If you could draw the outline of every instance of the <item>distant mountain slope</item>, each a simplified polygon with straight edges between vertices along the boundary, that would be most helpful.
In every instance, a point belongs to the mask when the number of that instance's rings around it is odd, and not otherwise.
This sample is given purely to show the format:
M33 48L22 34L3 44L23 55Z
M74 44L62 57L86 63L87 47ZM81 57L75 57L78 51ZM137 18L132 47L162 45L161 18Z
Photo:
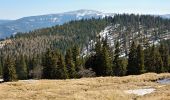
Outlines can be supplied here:
M2 55L12 54L11 55L25 54L30 56L31 57L37 54L41 54L41 53L46 51L47 48L58 49L60 49L64 54L66 49L76 44L80 47L83 55L88 55L93 49L95 44L96 38L96 37L105 38L107 36L109 44L114 48L115 41L119 41L121 46L121 52L122 56L127 55L128 53L129 47L132 41L135 41L146 47L152 44L159 44L160 41L165 40L169 40L170 38L170 19L166 19L159 17L152 16L146 15L135 15L131 14L131 15L124 14L122 15L116 14L114 17L110 18L97 19L93 19L74 21L58 26L56 26L49 28L40 29L30 32L24 34L24 33L17 34L10 40L13 42L1 48Z
M78 11L64 12L66 13L52 14L36 16L26 17L16 20L9 22L11 23L6 23L2 21L0 21L0 23L4 23L5 24L0 24L0 38L4 38L16 33L17 32L26 32L31 31L35 29L44 28L53 26L57 25L61 25L70 21L73 20L89 19L92 18L102 18L108 16L114 16L114 14L104 13L92 10L76 10Z
M161 15L162 18L166 18L170 19L170 14L164 14L166 15Z
M4 24L12 21L13 20L0 20L0 24Z

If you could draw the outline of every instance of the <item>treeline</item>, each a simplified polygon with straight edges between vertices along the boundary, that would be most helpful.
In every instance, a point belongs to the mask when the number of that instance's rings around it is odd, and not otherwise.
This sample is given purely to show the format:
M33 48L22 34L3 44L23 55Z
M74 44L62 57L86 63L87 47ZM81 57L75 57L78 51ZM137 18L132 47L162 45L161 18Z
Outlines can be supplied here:
M69 49L68 48L65 55L62 54L59 50L55 49L56 50L49 49L44 53L43 54L41 60L41 65L37 65L37 60L35 59L33 59L29 62L28 63L24 55L20 56L19 58L15 59L11 56L7 56L7 57L4 62L3 69L2 73L4 81L15 81L19 79L20 80L30 79L34 78L39 79L43 78L44 79L64 79L73 78L90 77L95 76L95 72L92 71L92 69L85 69L84 64L84 59L80 57L80 48L76 45ZM28 67L31 66L33 67Z
M154 47L150 47L150 42L155 41L162 38L160 35L164 34L168 35L170 30L170 20L152 16L146 15L130 15L124 14L122 15L116 15L112 18L110 17L102 19L93 19L76 21L72 21L63 25L47 28L41 29L26 33L19 33L9 38L10 42L6 45L0 48L0 76L6 71L2 71L7 67L8 58L10 58L13 67L15 67L11 69L15 69L18 79L43 78L44 68L44 59L47 57L44 57L49 48L50 55L52 55L52 60L56 59L55 66L59 66L59 59L63 58L68 78L73 78L69 76L69 71L66 60L68 57L72 58L70 66L75 66L76 78L86 76L86 75L93 76L96 74L96 76L103 76L112 75L121 76L129 74L134 74L152 71L156 73L156 68L161 66L161 72L167 72L169 64L164 63L170 58L165 57L161 50L159 50L160 46L155 45ZM73 45L75 45L79 48L79 52L82 52L83 48L88 46L88 42L92 40L96 41L97 43L91 55L84 58L80 56L76 57L80 59L78 67L73 58L69 56L65 57L69 49L72 50L68 52L73 52ZM118 36L114 39L119 43L115 43L114 49L110 47L105 40L96 39L96 37L100 31L110 24L115 26L113 30L113 35ZM132 40L136 41L133 52L129 54L129 49L132 43L131 42ZM169 42L165 41L167 42L163 42L162 50L166 49L170 50ZM145 60L138 61L137 57L139 57L139 55L143 55L136 51L140 48L143 50L139 51L144 53L144 58L139 58ZM122 52L126 52L127 56L133 55L133 57L122 57ZM144 66L140 71L133 66ZM135 70L136 73L134 73L129 69ZM138 47L138 43L142 43L140 47ZM144 62L144 65L136 62ZM150 39L146 37L150 35ZM75 56L72 53L71 56ZM121 48L126 49L125 51ZM134 61L135 63L130 62ZM154 68L150 68L154 66ZM156 63L161 62L158 64ZM86 73L88 74L81 74Z
M138 44L133 41L131 44L131 46L129 49L129 53L127 57L121 57L120 46L119 42L118 41L116 42L114 51L113 52L111 47L110 49L109 46L106 41L107 39L102 42L99 39L96 44L95 52L97 53L91 55L86 62L86 65L85 65L88 69L89 67L91 68L95 71L97 76L108 76L113 75L117 76L130 75L134 75L141 74L147 72L153 72L157 73L170 72L170 68L169 49L169 45L165 42L160 43L160 45L159 46L155 46L153 43L153 46L147 46L149 47L144 49L142 45Z
M106 39L98 39L97 38L93 54L92 52L88 57L84 57L86 58L80 56L80 49L76 44L73 48L67 49L66 53L64 56L59 50L53 49L47 49L47 50L42 56L41 61L42 59L41 64L34 73L33 70L28 68L26 60L25 61L24 56L20 56L20 58L14 61L10 56L7 56L7 57L4 64L3 71L3 75L4 81L14 81L18 79L40 78L47 79L58 79L79 78L83 77L106 76L117 76L132 75L136 75L148 72L153 72L157 73L170 72L170 64L169 51L168 44L165 42L161 42L159 46L152 45L147 48L144 49L139 43L138 45L133 41L131 44L131 48L130 46L128 57L121 57L120 49L120 45L118 41L115 42L115 47L114 49L109 46L107 41L107 37ZM31 60L32 64L36 64L36 62Z

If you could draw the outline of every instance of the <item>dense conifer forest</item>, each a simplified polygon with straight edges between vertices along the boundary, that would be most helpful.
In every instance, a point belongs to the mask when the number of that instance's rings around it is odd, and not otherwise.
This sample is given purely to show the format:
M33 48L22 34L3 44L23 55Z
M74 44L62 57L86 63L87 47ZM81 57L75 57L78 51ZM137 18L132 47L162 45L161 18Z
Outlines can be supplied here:
M169 37L165 37L158 44L154 44L141 43L146 39L139 36L142 34L146 34L148 30L152 32L155 38L162 38L162 33L164 37L170 32L170 20L154 16L144 15L128 15L125 14L121 15L115 15L113 18L109 17L102 19L93 19L76 21L72 21L63 25L46 28L37 30L27 33L19 33L3 41L10 41L4 46L0 49L0 74L3 75L4 81L13 81L19 79L28 79L33 78L42 79L40 78L49 79L56 79L79 78L83 77L104 76L115 76L134 75L141 74L147 72L154 72L159 73L166 72L170 72L170 57L169 59L170 51L170 42ZM121 33L123 38L126 38L126 34L132 34L132 38L129 42L128 54L125 56L121 56L121 42L117 38L114 43L114 48L109 45L107 35L105 38L98 36L99 32L109 25L117 25L121 26L114 33ZM92 39L95 43L90 54L91 55L81 56L84 46L85 48ZM132 32L139 31L138 39L134 38ZM126 33L121 31L126 28Z

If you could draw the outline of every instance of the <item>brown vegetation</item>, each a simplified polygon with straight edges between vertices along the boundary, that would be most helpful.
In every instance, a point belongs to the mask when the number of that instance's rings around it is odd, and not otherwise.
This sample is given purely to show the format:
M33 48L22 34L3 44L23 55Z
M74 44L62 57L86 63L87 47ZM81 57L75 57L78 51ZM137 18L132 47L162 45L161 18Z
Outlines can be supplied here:
M170 85L163 85L156 82L154 81L156 80L164 78L170 78L170 74L168 73L159 74L151 73L147 73L145 74L136 76L134 75L122 77L108 77L86 78L78 79L56 80L24 80L16 82L12 82L2 83L0 85L0 99L3 100L129 100L133 99L146 100L169 100L170 98ZM128 94L123 91L131 89L148 88L146 87L151 87L156 89L153 93L144 95L145 96L140 96Z

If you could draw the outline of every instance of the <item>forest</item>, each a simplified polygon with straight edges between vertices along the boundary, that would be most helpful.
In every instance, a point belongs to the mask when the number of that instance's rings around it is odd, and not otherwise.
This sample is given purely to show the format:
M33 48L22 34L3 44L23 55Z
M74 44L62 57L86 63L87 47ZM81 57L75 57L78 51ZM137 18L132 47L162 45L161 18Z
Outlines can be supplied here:
M120 47L122 43L117 39L115 40L114 49L109 45L107 35L105 38L98 36L99 32L109 25L114 25L118 24L122 27L115 31L123 34L122 28L127 28L126 34L131 34L135 31L142 30L143 34L147 34L146 30L147 31L152 29L154 37L159 38L160 35L170 31L170 20L154 16L144 15L132 15L123 14L121 15L117 14L113 18L107 17L103 19L93 19L88 20L84 19L79 21L72 21L63 25L53 27L49 28L39 29L31 32L25 33L19 33L5 40L10 40L11 42L7 44L0 49L0 73L3 77L4 81L11 81L36 78L37 79L58 79L79 78L84 77L107 76L114 76L135 75L144 73L149 72L155 72L157 73L170 72L170 40L168 39L159 41L159 44L152 44L152 45L145 43L145 45L141 44L141 39L144 41L142 37L139 42L135 37L128 41L130 44L127 55L122 57L121 54L122 48ZM81 56L83 48L87 46L90 40L94 40L96 45L92 49L91 54L86 56ZM121 35L125 38L126 38L126 35Z

